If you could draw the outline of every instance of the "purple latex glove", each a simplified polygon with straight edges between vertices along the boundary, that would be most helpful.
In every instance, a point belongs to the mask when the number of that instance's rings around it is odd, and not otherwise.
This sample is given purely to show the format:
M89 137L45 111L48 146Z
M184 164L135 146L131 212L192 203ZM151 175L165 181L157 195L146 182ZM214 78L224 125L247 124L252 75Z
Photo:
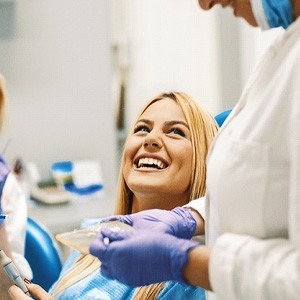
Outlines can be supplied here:
M177 207L171 211L167 210L152 209L128 215L120 215L104 218L101 222L113 221L117 220L132 226L137 230L141 229L145 230L149 230L161 233L167 233L175 236L180 238L189 239L194 235L196 228L196 222L191 213L191 210L187 208Z
M10 170L6 163L1 155L0 156L0 214L2 214L3 213L2 208L1 201L3 189L8 175L10 171ZM4 219L0 219L0 226L2 226L4 222Z
M118 232L112 231L107 228L103 228L100 234L90 246L90 253L95 256L102 262L101 269L102 274L107 277L118 280L130 286L141 286L171 280L179 281L186 283L182 275L182 271L188 259L188 252L199 244L191 240L177 238L169 234L163 233L157 233L150 231L142 230L122 231ZM106 237L110 241L108 245L105 241Z

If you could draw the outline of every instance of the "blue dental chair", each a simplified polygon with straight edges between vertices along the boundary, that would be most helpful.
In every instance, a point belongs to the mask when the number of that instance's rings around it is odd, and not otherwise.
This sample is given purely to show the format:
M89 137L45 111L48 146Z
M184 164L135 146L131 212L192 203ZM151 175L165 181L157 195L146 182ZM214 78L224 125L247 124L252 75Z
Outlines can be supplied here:
M221 127L228 116L232 110L230 109L228 110L226 110L216 115L215 118L216 121L219 126L220 127Z
M48 291L52 284L58 279L62 266L61 260L56 242L49 232L35 221L28 217L27 222L26 234L25 249L25 257L30 265L33 273L33 277L32 282L38 284L42 287L47 291Z

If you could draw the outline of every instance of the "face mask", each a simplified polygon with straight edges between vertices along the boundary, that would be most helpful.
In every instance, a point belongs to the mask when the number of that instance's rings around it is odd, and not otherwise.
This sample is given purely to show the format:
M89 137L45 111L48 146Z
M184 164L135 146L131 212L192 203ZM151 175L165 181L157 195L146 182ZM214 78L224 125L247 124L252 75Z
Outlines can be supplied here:
M250 0L252 9L257 23L262 30L266 30L271 28L280 27L287 28L293 21L293 10L291 5L290 0Z

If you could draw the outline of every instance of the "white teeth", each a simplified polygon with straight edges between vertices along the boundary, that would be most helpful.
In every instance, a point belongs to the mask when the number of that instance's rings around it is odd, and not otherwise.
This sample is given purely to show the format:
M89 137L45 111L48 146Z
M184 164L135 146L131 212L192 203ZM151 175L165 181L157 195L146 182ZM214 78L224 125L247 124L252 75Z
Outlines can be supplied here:
M166 165L161 161L157 159L149 158L141 158L137 163L138 168L143 167L150 167L154 165L155 166L159 169L162 169L166 167Z

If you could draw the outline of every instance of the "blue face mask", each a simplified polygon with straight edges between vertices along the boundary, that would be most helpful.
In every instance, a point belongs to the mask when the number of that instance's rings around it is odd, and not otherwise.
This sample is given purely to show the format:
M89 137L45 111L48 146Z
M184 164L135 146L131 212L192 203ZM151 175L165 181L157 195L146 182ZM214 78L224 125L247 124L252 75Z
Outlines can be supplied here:
M290 0L250 0L253 12L257 23L262 30L266 30L271 28L280 27L287 28L293 21L293 11Z

